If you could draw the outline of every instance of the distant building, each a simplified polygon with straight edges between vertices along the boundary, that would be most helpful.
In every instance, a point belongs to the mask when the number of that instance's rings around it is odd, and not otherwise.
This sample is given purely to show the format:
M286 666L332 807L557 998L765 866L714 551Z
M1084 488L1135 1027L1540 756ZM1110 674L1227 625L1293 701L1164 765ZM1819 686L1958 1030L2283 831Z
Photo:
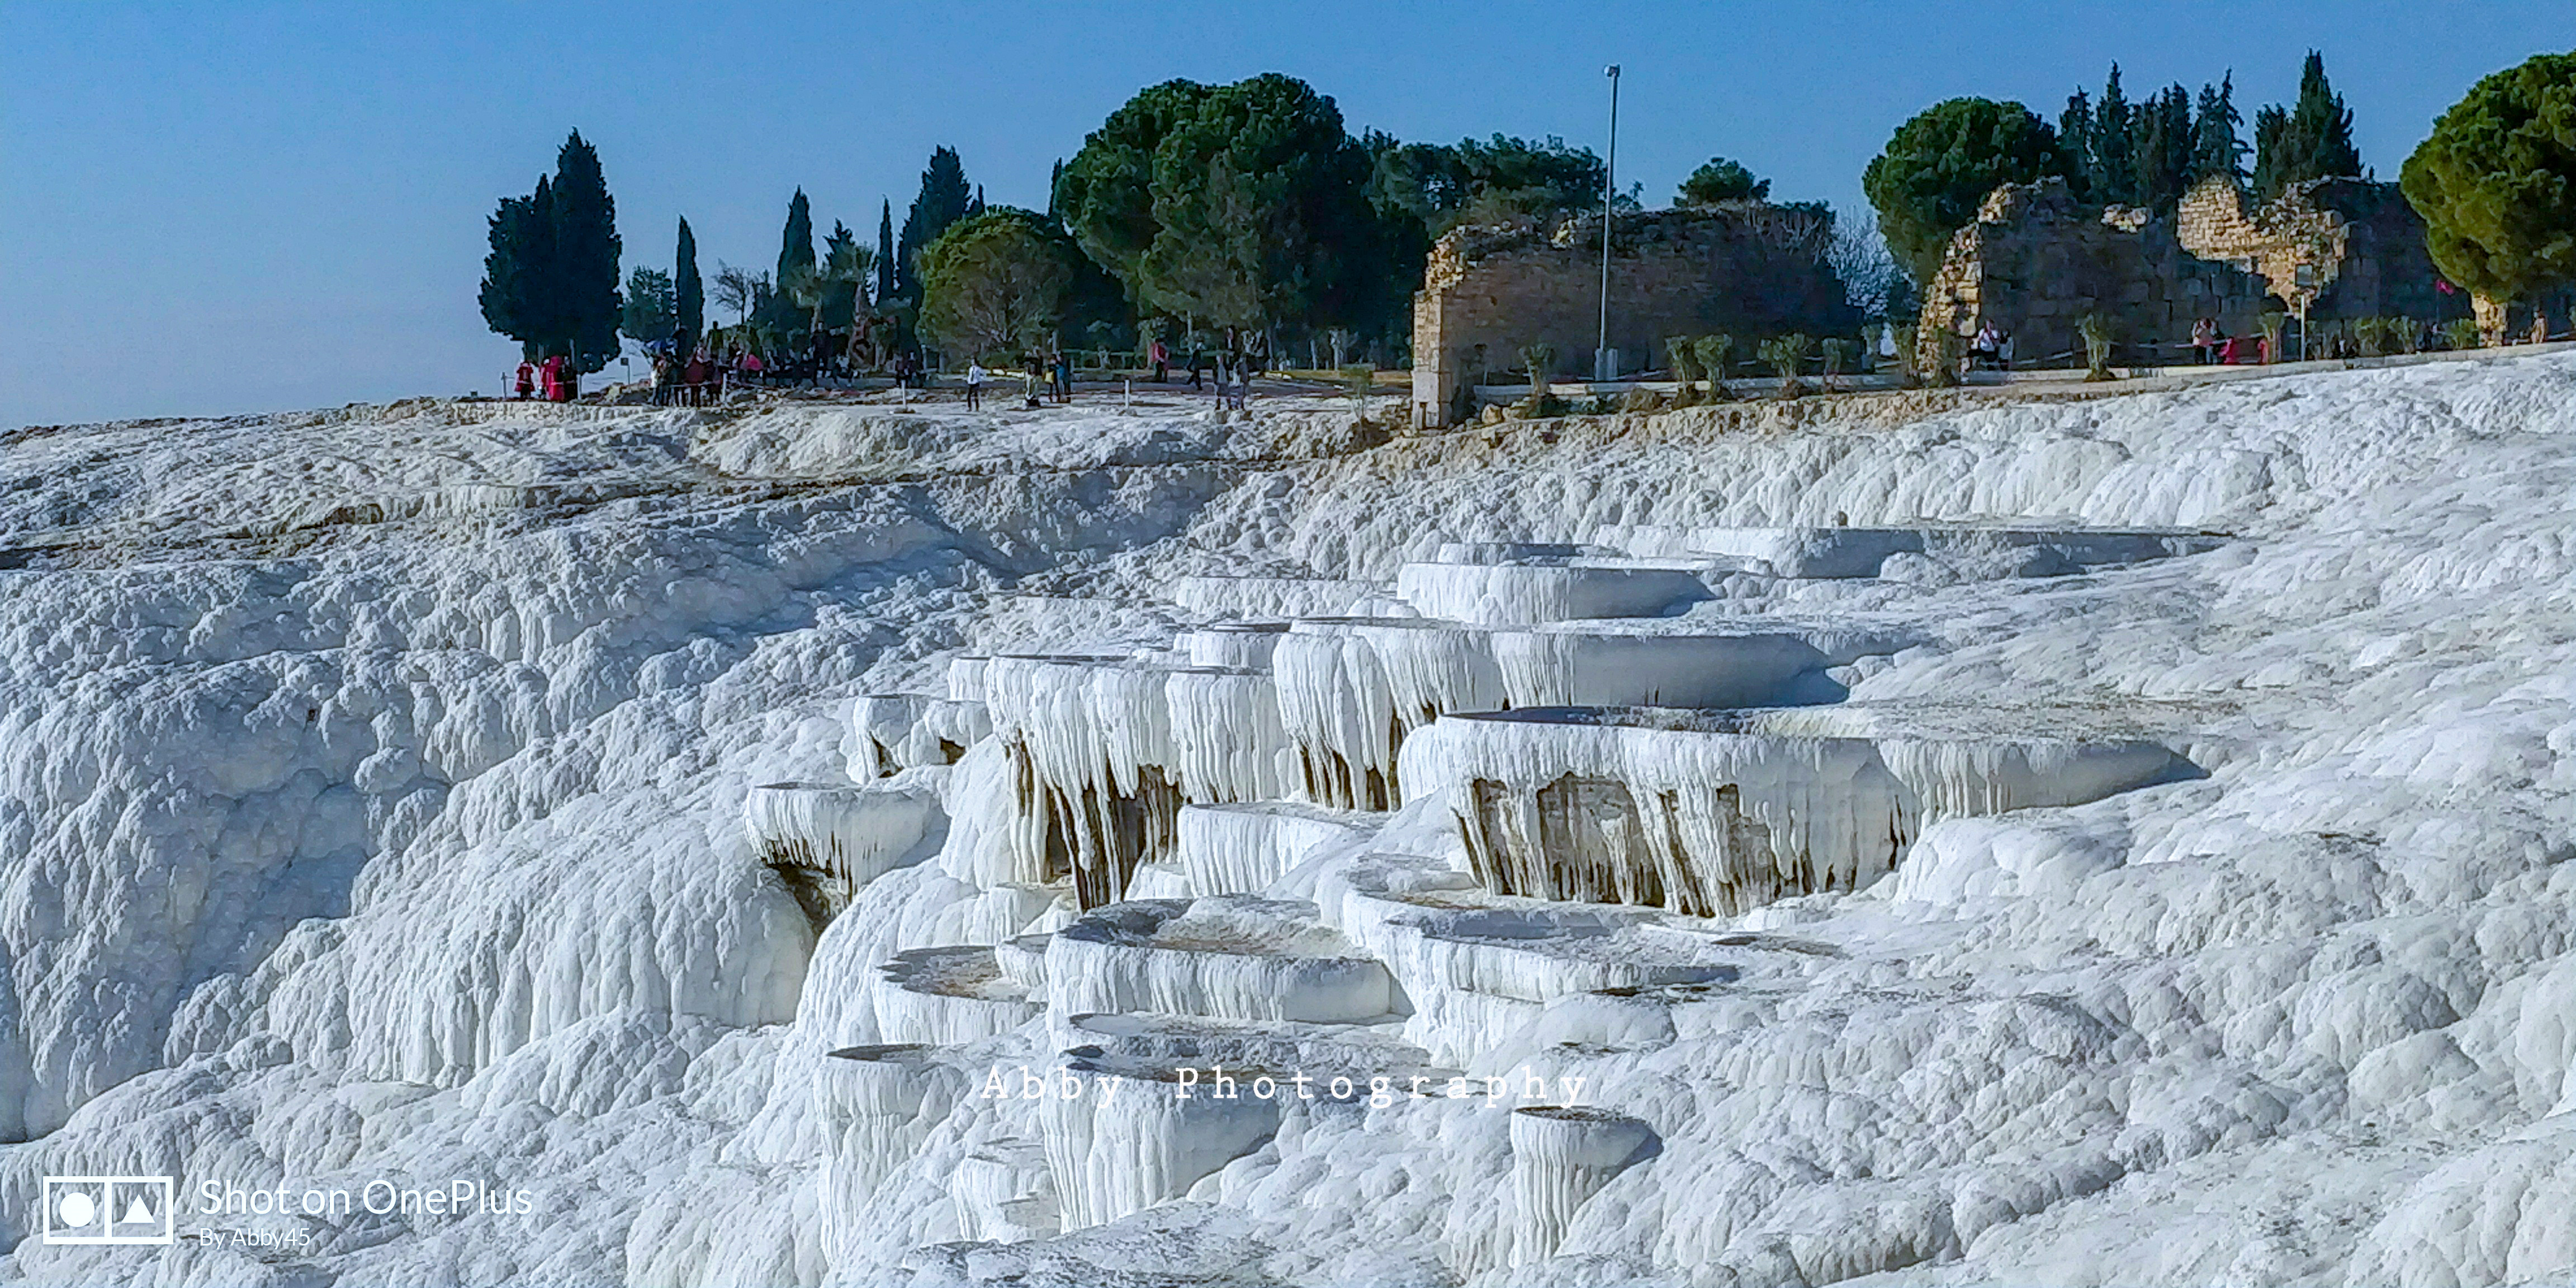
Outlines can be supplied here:
M1725 333L1737 337L1737 352L1749 357L1757 339L1795 331L1819 337L1857 333L1860 320L1827 260L1834 233L1831 214L1817 207L1746 202L1701 209L1622 213L1612 225L1609 345L1620 352L1623 372L1652 367L1667 336ZM1523 370L1521 350L1540 343L1551 348L1553 375L1590 375L1599 331L1601 296L1601 216L1597 213L1537 223L1462 226L1444 235L1433 247L1414 306L1414 423L1425 428L1449 424L1467 410L1469 385Z

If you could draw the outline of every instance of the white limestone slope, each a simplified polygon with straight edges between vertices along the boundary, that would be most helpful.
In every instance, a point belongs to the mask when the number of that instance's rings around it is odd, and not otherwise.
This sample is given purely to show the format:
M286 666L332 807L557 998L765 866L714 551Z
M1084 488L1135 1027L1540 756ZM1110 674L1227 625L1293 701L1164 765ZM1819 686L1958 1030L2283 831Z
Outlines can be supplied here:
M1220 426L1173 407L970 418L945 410L775 408L750 416L420 404L313 416L54 429L0 453L0 763L0 1282L805 1283L2550 1283L2576 1270L2576 569L2576 362L2554 355L1877 417L1826 408L1768 433L1723 433L1723 410L1480 432L1310 459L1327 408ZM1404 717L1386 656L1444 694L1508 696L1514 673L1409 618L1482 617L1489 637L1563 634L1528 619L1609 610L1663 613L1651 630L1749 636L1792 623L1852 702L1760 717L1778 744L1864 742L1901 793L1878 836L1832 813L1834 880L1722 919L1484 895L1443 797L1456 777L1540 790L1569 773L1680 790L1709 776L1639 734L1476 750L1452 706ZM540 1217L322 1220L309 1253L61 1248L28 1237L39 1176L135 1171L259 1187L475 1177L535 1192ZM2217 530L2225 545L2150 562L1998 567L1981 547L1885 552L1874 579L1709 571L1653 603L1587 599L1601 578L1407 567L1580 569L1604 534L1952 525ZM1228 896L1089 918L1019 836L1011 740L1073 817L1163 774L1173 864ZM1974 713L1974 745L2045 746L2110 729L2205 770L2127 791L2030 796L2031 769L1854 714L1937 707ZM1390 1075L1391 1093L1288 1103L1178 1102L1171 1064L1217 1057ZM850 905L820 934L759 852L769 840L840 852ZM917 777L857 796L852 728L872 720ZM1377 623L1213 632L1217 619L1353 614ZM1596 684L1550 643L1524 683ZM1063 1074L1135 1100L1016 1095ZM1345 757L1312 792L1299 729ZM1025 669L1003 659L1070 653L1118 663ZM1468 1096L1395 1094L1455 1068ZM1344 678L1281 684L1309 661Z

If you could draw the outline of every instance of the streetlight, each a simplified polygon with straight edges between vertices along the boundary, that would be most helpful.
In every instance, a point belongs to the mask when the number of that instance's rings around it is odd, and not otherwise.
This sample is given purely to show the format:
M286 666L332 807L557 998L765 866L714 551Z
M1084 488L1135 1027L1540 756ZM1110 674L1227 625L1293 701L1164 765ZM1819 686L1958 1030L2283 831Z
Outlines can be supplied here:
M1594 376L1595 381L1609 381L1618 378L1618 354L1608 346L1608 332L1612 211L1615 192L1615 162L1616 128L1620 66L1613 63L1605 68L1610 85L1609 136L1605 158L1604 215L1601 244L1602 256L1599 325Z

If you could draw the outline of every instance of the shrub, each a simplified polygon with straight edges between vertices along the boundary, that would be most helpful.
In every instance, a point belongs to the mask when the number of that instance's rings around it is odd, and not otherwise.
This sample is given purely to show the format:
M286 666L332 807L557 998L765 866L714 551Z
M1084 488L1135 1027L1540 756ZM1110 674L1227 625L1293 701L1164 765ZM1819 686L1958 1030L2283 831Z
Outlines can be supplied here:
M2353 320L2350 325L2363 357L2379 357L2389 351L2389 338L2388 319L2372 316Z
M1925 382L1934 387L1952 387L1961 383L1961 369L1964 359L1964 338L1946 325L1935 331L1933 337L1933 367L1923 374Z
M1733 395L1724 383L1730 366L1735 342L1731 335L1715 334L1698 337L1693 343L1696 363L1710 383L1709 397L1713 401L1726 401Z
M1688 405L1695 400L1695 384L1701 377L1701 369L1694 342L1690 337L1675 336L1666 338L1665 344L1670 368L1677 386L1676 401L1679 405Z
M2261 314L2258 319L2258 326L2263 339L2262 359L2266 364L2280 361L2281 338L2287 316L2283 311L2271 310Z
M1778 396L1784 399L1797 397L1807 391L1799 377L1813 344L1812 339L1800 332L1770 338L1757 348L1760 356L1781 378Z
M1542 343L1523 347L1519 353L1528 371L1531 386L1530 399L1533 405L1547 399L1550 368L1555 356L1552 346Z
M1822 341L1822 372L1826 389L1837 388L1837 378L1848 366L1856 342L1842 337L1828 337Z
M1662 410L1666 405L1664 397L1655 391L1640 387L1631 389L1620 402L1620 410L1631 413L1649 413Z
M2476 318L2456 318L2442 328L2442 338L2447 348L2459 351L2471 350L2481 347L2482 338Z
M1901 387L1911 388L1919 384L1922 378L1917 370L1918 358L1916 347L1919 337L1918 327L1909 323L1893 327L1893 335L1898 381Z
M2088 313L2079 321L2079 328L2085 347L2087 362L2086 381L2107 381L2115 378L2110 370L2110 360L2113 348L2112 334L2106 319L2100 313Z

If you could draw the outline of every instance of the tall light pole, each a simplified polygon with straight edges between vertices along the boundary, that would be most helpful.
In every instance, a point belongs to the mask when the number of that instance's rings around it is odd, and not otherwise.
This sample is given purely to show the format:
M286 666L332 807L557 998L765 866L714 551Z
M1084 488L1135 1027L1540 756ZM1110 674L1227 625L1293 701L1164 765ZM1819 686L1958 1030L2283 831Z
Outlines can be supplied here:
M1615 159L1618 94L1620 67L1614 64L1606 67L1605 72L1610 84L1609 134L1605 157L1604 212L1602 235L1601 286L1599 324L1594 376L1596 381L1615 380L1617 362L1608 344L1608 332L1612 214L1615 195Z

